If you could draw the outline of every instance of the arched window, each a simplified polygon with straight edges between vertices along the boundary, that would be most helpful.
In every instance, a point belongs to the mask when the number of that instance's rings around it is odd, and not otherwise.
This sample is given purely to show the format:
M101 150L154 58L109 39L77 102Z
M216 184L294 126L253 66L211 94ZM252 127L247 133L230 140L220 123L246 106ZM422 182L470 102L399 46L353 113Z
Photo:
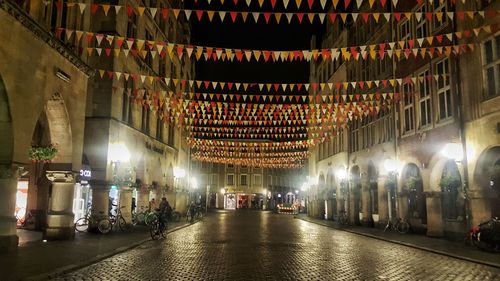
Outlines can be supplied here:
M427 218L426 205L426 198L423 192L423 185L422 180L419 169L415 164L408 164L405 169L403 175L404 181L404 185L408 191L408 216L412 218L418 218L422 219L422 223L426 223Z
M464 220L465 215L465 211L464 198L462 192L462 184L460 174L457 166L454 161L447 162L443 171L442 176L440 181L440 185L442 193L442 203L443 217L448 220L455 220L460 221Z

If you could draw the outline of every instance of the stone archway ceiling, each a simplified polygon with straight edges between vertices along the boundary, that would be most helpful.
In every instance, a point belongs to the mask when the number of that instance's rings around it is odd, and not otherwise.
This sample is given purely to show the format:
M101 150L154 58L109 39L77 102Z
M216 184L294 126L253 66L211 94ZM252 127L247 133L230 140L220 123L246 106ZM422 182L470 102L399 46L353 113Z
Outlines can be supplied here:
M294 168L302 166L309 156L309 149L335 136L337 131L346 128L348 122L361 120L366 117L386 114L402 95L414 93L398 93L397 89L404 83L416 84L418 77L395 77L391 79L367 81L345 81L334 83L248 83L217 81L185 80L181 77L161 77L142 74L98 69L101 79L132 79L144 88L130 90L137 102L156 111L164 122L182 127L187 131L187 139L195 159L210 162L279 168ZM497 27L477 27L472 31L437 35L424 38L413 38L405 42L379 42L369 46L342 46L330 49L284 51L276 50L249 50L215 47L199 46L139 38L126 38L109 34L104 34L58 28L55 32L57 37L75 38L97 44L86 49L89 56L131 56L144 58L157 56L173 61L189 59L239 62L243 60L270 61L305 60L309 62L318 60L365 60L392 57L409 58L458 55L473 49L473 44L453 45L453 39L473 37L483 32L492 33ZM398 0L386 1L365 0L353 1L349 0L328 2L321 0L308 2L309 8L305 14L300 8L300 1L296 3L298 12L284 13L290 25L292 17L301 23L330 22L351 20L355 22L367 21L370 17L378 23L423 18L468 20L477 17L495 17L498 11L459 11L455 18L454 13L418 13L398 10ZM240 11L187 9L183 7L161 8L138 5L114 5L95 3L58 3L55 8L61 9L63 5L77 9L82 14L88 9L94 15L116 16L119 12L128 17L155 17L159 20L175 17L175 20L212 20L214 13L219 16L221 22L235 24L237 18L246 21L249 11ZM283 12L274 10L275 1L271 0L272 12L256 11L251 13L255 23L273 18L279 23ZM169 90L156 91L147 89L156 83ZM447 73L442 77L429 76L422 79L447 79ZM331 5L334 7L333 12L327 12ZM369 5L371 11L361 10ZM261 7L265 0L258 1Z
M49 129L51 142L59 150L55 161L62 163L72 163L72 134L69 117L65 104L60 94L56 93L47 102L45 108Z

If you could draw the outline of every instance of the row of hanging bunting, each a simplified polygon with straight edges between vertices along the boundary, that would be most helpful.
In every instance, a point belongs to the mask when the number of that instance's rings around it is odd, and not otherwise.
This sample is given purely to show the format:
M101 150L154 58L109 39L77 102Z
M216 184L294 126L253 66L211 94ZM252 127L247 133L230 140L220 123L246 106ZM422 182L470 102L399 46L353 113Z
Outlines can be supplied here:
M193 14L200 22L206 17L211 23L216 14L222 23L225 21L235 23L240 17L243 23L248 23L247 18L252 18L255 23L262 22L269 23L272 17L278 24L286 21L289 25L294 20L299 23L312 23L316 20L323 24L327 17L332 22L339 18L344 23L348 20L356 21L361 20L366 22L371 18L377 22L382 18L389 22L392 18L399 22L403 17L411 18L433 20L442 21L447 17L453 21L456 14L456 20L465 20L466 16L472 19L476 14L483 18L487 17L492 18L497 14L497 10L481 10L475 11L467 10L452 12L410 12L406 11L398 12L381 13L377 12L333 12L329 13L313 12L308 13L302 12L292 12L288 13L276 12L257 12L235 11L204 10L157 8L139 7L135 8L129 5L125 6L100 4L90 4L91 13L95 15L100 9L106 17L112 7L117 15L122 10L126 12L127 16L131 17L136 15L143 16L146 9L153 18L157 16L167 20L172 15L177 21L182 13L186 20L190 20ZM88 5L83 3L64 3L68 8L79 7L80 12L83 13ZM309 21L303 21L304 17Z
M310 89L314 92L319 90L323 91L327 90L331 91L335 90L360 89L362 90L376 88L380 86L400 86L404 83L410 83L415 84L418 79L423 79L423 75L418 78L409 76L401 78L393 78L377 80L355 81L296 83L271 83L249 82L229 82L201 80L188 80L138 74L98 69L101 79L116 79L118 83L120 80L127 81L131 79L136 82L140 81L145 82L163 81L167 86L179 87L185 89L188 84L191 89L195 86L200 90L236 90L238 91L259 90L261 93L264 89L270 92L282 93L286 91L309 91ZM211 93L185 91L191 100L197 94L196 98L212 99L215 97L228 97L221 94ZM447 74L426 75L426 79L446 79ZM178 93L183 94L180 92L161 90L154 91L164 96L168 94L171 96ZM252 94L257 98L258 94Z
M162 41L154 41L88 32L77 30L58 28L55 32L56 38L62 38L64 31L64 36L68 41L75 36L77 40L76 45L80 45L81 37L85 38L89 46L95 41L98 47L89 47L85 48L88 55L121 57L138 56L145 58L149 56L154 59L157 55L164 59L168 53L169 58L177 57L181 59L185 57L190 58L210 60L247 61L267 62L304 61L317 60L321 58L325 60L337 60L341 57L347 60L352 58L356 60L382 59L387 56L391 57L395 54L399 59L404 55L407 59L412 53L415 58L417 54L422 57L440 55L443 51L447 52L445 44L450 44L455 40L477 37L482 33L489 34L496 32L499 28L498 24L492 24L456 32L398 41L378 43L366 45L339 47L327 49L297 50L253 50L189 45L169 43ZM102 46L104 41L108 42L109 47ZM460 52L459 48L455 47L455 53ZM114 43L116 48L112 48Z

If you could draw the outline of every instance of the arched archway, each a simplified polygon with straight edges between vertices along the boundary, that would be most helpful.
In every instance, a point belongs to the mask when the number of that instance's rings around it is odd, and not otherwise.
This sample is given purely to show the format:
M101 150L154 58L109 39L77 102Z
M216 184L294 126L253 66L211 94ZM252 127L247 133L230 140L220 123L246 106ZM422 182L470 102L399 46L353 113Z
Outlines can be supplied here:
M420 170L416 164L410 163L404 167L402 174L402 189L401 191L403 195L407 193L407 217L414 220L419 220L421 225L427 225L427 218L426 197L423 191L423 183L421 175ZM413 221L412 227L417 228L418 226Z
M337 189L336 187L334 174L332 170L329 170L326 179L326 191L327 195L326 204L327 218L332 220L336 218L337 210Z
M5 165L10 165L12 161L13 151L13 135L12 120L8 98L6 88L0 75L0 132L2 137L0 139L0 164Z
M373 162L369 160L368 167L368 171L369 191L370 205L369 207L371 211L371 214L374 215L378 216L378 205L379 207L378 200L378 172Z
M35 124L32 135L31 145L40 151L44 150L48 147L53 146L57 149L57 153L53 159L32 159L30 166L27 208L31 212L34 217L34 223L28 227L38 229L43 228L46 224L46 217L49 207L49 198L51 195L51 182L46 179L47 160L53 163L58 163L56 169L72 171L73 147L72 133L68 111L61 95L56 93L47 101Z
M352 195L351 203L353 207L351 216L352 220L355 225L360 225L360 215L363 202L362 203L361 188L362 188L361 183L361 178L359 166L355 166L351 168L349 177L350 183L350 188Z
M481 219L487 219L490 217L500 217L500 146L496 146L490 148L482 153L478 160L475 170L474 177L475 186L479 187L484 193L486 197L484 203L486 207L486 213L489 209L489 214L478 214L477 216Z

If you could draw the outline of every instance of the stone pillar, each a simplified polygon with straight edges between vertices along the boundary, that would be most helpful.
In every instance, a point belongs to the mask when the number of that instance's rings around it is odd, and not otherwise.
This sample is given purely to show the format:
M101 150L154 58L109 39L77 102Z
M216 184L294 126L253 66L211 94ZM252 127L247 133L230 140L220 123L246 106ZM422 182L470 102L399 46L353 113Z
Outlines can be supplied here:
M43 238L49 240L55 240L74 239L74 216L72 208L73 208L74 191L75 179L72 171L47 171L46 176L51 182L52 186L48 212L47 215L47 225L43 232Z
M442 210L441 201L441 192L426 192L427 222L427 236L440 237L444 236L444 231Z
M18 239L16 225L15 209L18 175L18 167L14 166L0 166L0 253L3 252L13 251L17 249Z
M123 216L127 224L131 224L132 220L131 206L132 200L132 188L128 187L121 187L119 197L119 201L118 205L121 209L122 216Z
M389 219L389 200L388 195L389 189L385 187L386 177L379 177L378 182L378 208L379 220L378 225L382 227L384 227ZM391 207L394 208L394 206Z
M361 222L362 226L373 227L372 206L372 204L370 192L370 182L368 177L366 173L361 174L361 191L362 203L361 210L363 214L363 218L362 218Z
M149 190L146 188L141 186L141 187L138 188L138 191L137 195L136 204L138 208L138 212L144 212L148 210L149 208Z
M104 218L108 218L109 214L108 212L109 202L109 193L110 187L104 183L99 184L92 184L92 204L91 215L95 220L93 221L97 222ZM89 226L89 230L98 232L97 225L92 224L92 220Z

